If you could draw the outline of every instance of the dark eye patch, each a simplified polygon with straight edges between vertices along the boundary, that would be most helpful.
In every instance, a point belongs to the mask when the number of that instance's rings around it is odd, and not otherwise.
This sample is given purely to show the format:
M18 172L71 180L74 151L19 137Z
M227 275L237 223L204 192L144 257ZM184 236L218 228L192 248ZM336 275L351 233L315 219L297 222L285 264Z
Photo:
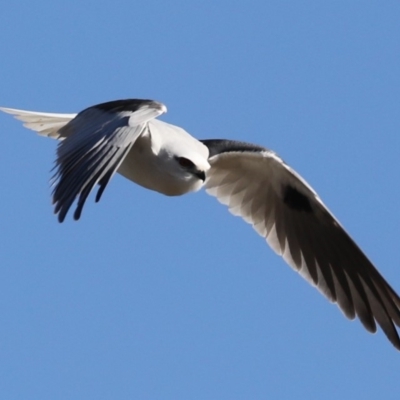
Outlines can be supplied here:
M192 168L194 167L194 163L190 160L184 157L176 157L177 161L179 164L181 166L185 168Z

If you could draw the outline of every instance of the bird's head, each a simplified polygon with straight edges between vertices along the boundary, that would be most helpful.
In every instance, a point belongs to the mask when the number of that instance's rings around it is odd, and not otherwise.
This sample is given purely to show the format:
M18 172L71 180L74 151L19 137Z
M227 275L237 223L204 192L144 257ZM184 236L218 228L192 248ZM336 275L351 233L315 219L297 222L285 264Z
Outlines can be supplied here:
M197 191L203 186L206 179L207 172L210 168L210 164L209 164L206 156L200 152L196 151L188 151L187 147L184 151L177 151L179 150L176 146L173 152L168 151L164 152L162 151L159 155L164 161L162 164L163 173L165 174L165 179L170 181L171 187L174 187L180 194Z
M153 159L156 164L158 169L163 177L162 192L166 194L174 195L178 195L199 190L203 185L206 179L207 171L211 168L208 160L209 152L208 147L190 135L181 128L166 123L158 120L153 120L149 125L149 129L151 140L151 147L152 151L155 156Z

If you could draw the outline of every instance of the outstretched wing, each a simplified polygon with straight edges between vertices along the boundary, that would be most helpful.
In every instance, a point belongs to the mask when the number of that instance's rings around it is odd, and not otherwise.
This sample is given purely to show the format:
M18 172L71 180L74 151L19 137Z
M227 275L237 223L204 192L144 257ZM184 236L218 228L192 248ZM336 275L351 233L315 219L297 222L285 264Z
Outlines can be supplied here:
M70 114L48 113L39 112L16 109L0 107L0 110L4 112L12 115L17 119L23 122L23 125L27 128L36 131L39 135L62 140L65 138L60 137L59 130L75 117L76 117L76 114Z
M96 198L99 201L105 187L124 159L137 138L146 131L147 122L165 112L166 108L163 104L148 100L121 100L97 105L84 110L60 130L60 135L67 137L58 145L54 181L53 202L55 206L55 212L58 216L59 221L62 222L75 199L79 196L74 218L79 219L86 199L96 184L100 185Z
M400 298L364 254L322 202L312 188L293 170L282 161L275 153L263 148L244 143L220 140L204 140L210 151L210 168L205 185L208 193L216 197L222 203L228 206L233 215L240 216L254 228L285 261L325 295L330 301L335 302L348 318L352 319L357 315L368 331L375 332L377 322L393 345L400 350L400 339L394 324L400 327Z

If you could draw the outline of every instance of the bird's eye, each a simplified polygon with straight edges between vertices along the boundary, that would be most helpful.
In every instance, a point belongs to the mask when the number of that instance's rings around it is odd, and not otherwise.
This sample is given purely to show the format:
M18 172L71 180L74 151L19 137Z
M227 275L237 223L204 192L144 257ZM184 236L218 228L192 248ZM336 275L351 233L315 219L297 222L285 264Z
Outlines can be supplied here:
M179 165L185 168L192 168L194 167L194 163L190 160L184 157L177 157L177 162L178 160Z

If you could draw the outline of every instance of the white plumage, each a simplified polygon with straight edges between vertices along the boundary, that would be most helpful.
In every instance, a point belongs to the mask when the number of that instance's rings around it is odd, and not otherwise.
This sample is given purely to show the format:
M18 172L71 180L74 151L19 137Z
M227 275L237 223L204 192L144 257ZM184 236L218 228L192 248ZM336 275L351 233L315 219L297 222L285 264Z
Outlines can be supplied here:
M2 111L12 115L17 119L23 121L23 125L27 128L36 131L39 135L48 137L56 139L61 139L58 131L76 116L78 114L69 114L47 113L26 111L17 109L5 108L0 108Z

